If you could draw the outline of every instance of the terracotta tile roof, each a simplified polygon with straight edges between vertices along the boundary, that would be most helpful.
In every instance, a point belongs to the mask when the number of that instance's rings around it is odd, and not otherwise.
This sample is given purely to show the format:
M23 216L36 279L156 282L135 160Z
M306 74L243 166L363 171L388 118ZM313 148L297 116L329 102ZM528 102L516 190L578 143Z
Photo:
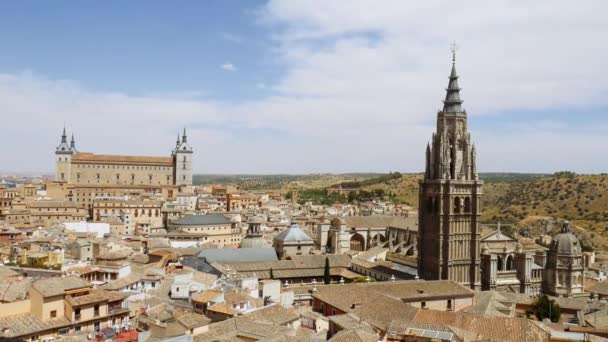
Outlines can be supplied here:
M476 340L489 340L512 341L516 342L521 341L544 341L548 340L550 336L550 332L544 329L539 325L529 320L522 318L502 317L472 314L448 312L431 310L418 310L413 320L416 322L421 322L448 326L474 333Z
M349 329L340 331L328 340L330 342L377 342L380 337L373 329L364 326L360 326L353 329Z
M33 283L33 288L46 297L61 295L66 291L89 287L91 286L90 283L82 279L77 276L69 276L64 278L62 277L54 277L46 278L38 280Z
M249 340L259 340L268 337L284 334L292 330L291 329L274 324L261 322L242 317L237 317L216 323L210 324L208 332L195 337L195 341L241 341L242 339Z
M83 152L72 155L72 162L79 163L106 163L129 164L159 165L166 166L173 166L173 161L172 157L137 156L109 155L103 155Z
M299 315L293 310L287 309L282 306L278 304L267 306L253 311L243 316L254 320L268 322L277 324L281 325L285 325L293 322L299 319Z
M65 300L73 306L78 306L88 304L104 302L111 302L126 299L127 295L121 292L113 291L98 290L94 290L89 293L85 295L79 296L68 296Z
M207 290L197 293L193 294L191 298L193 302L194 301L202 303L206 303L212 301L216 298L222 294L222 292L218 290Z
M0 318L0 340L7 338L11 340L16 337L33 334L35 333L58 328L70 325L70 321L63 317L56 319L44 321L29 313L14 315Z
M209 324L211 321L211 319L203 315L198 314L194 313L187 313L178 317L177 318L178 322L184 326L185 327L189 329Z
M395 317L400 317L404 319L413 318L417 311L417 309L395 297L388 296L378 291L374 291L372 286L366 286L370 284L346 284L342 285L328 285L318 287L317 292L313 293L313 297L326 303L334 307L343 312L355 314L363 320L380 329L385 330Z

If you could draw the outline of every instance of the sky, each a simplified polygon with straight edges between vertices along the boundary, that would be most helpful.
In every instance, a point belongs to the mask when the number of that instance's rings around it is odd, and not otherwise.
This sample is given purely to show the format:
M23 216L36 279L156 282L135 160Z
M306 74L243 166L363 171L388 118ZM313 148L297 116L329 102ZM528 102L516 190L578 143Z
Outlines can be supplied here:
M579 173L608 173L608 22L605 18L608 2L547 0L530 1L462 1L286 0L282 1L224 0L170 2L149 0L88 2L66 1L41 2L31 1L0 2L0 112L2 121L0 171L29 172L53 172L55 151L64 125L75 138L79 151L108 154L169 155L179 132L185 127L194 150L194 173L237 173L418 172L424 169L424 152L434 130L437 111L441 108L451 66L450 43L457 41L456 63L471 135L478 152L478 169L482 172L551 172L568 169Z

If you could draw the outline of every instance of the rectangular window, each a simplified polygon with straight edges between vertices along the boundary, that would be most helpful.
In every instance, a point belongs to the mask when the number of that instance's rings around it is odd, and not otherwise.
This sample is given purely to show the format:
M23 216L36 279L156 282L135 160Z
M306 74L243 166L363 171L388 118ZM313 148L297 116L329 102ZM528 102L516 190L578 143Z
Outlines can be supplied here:
M56 318L57 316L57 312L56 310L52 310L51 312L50 310L50 318Z

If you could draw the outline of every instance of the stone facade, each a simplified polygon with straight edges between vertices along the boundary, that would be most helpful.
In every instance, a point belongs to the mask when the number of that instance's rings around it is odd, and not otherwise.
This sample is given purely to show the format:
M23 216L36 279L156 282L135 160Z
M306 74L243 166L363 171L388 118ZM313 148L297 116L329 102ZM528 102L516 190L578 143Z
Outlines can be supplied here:
M55 180L72 185L102 185L106 186L113 185L126 186L159 185L192 185L192 161L193 151L187 141L186 131L178 139L171 156L165 157L132 156L102 155L80 152L76 148L74 135L68 145L67 136L64 128L60 143L55 152L56 168Z
M481 290L488 290L510 291L522 293L529 295L537 295L541 293L542 289L542 282L545 264L545 253L540 246L538 249L525 249L518 240L502 232L499 225L497 229L481 237Z
M453 63L443 109L437 113L437 132L433 135L431 144L427 145L425 174L419 188L419 209L418 272L424 280L453 280L472 288L480 287L479 269L480 263L479 241L480 237L479 218L481 213L480 202L483 182L478 179L476 168L476 153L467 126L467 113L461 106L460 91L456 69Z
M565 221L560 233L553 238L547 256L547 262L544 277L544 289L545 293L556 296L562 296L567 297L579 295L584 292L584 268L582 247L580 242L570 230L569 222Z

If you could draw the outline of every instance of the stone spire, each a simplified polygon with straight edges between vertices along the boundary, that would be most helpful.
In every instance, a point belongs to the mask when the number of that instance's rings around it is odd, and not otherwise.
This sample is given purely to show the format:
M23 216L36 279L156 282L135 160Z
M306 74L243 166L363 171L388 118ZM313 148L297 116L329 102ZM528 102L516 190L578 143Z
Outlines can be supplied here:
M461 89L458 84L458 80L459 76L457 74L455 64L455 58L456 48L455 43L452 47L452 60L453 62L448 86L446 89L446 97L444 101L444 105L443 112L461 112L463 111L461 107L462 101L459 93Z
M179 147L180 143L180 136L179 131L178 131L176 143L176 146Z
M182 142L185 143L187 142L186 128L184 127L182 138Z
M75 139L74 135L72 132L70 146L70 151L75 152L76 152Z
M62 145L63 143L67 144L67 138L66 129L64 125L63 132L61 137L61 141Z

